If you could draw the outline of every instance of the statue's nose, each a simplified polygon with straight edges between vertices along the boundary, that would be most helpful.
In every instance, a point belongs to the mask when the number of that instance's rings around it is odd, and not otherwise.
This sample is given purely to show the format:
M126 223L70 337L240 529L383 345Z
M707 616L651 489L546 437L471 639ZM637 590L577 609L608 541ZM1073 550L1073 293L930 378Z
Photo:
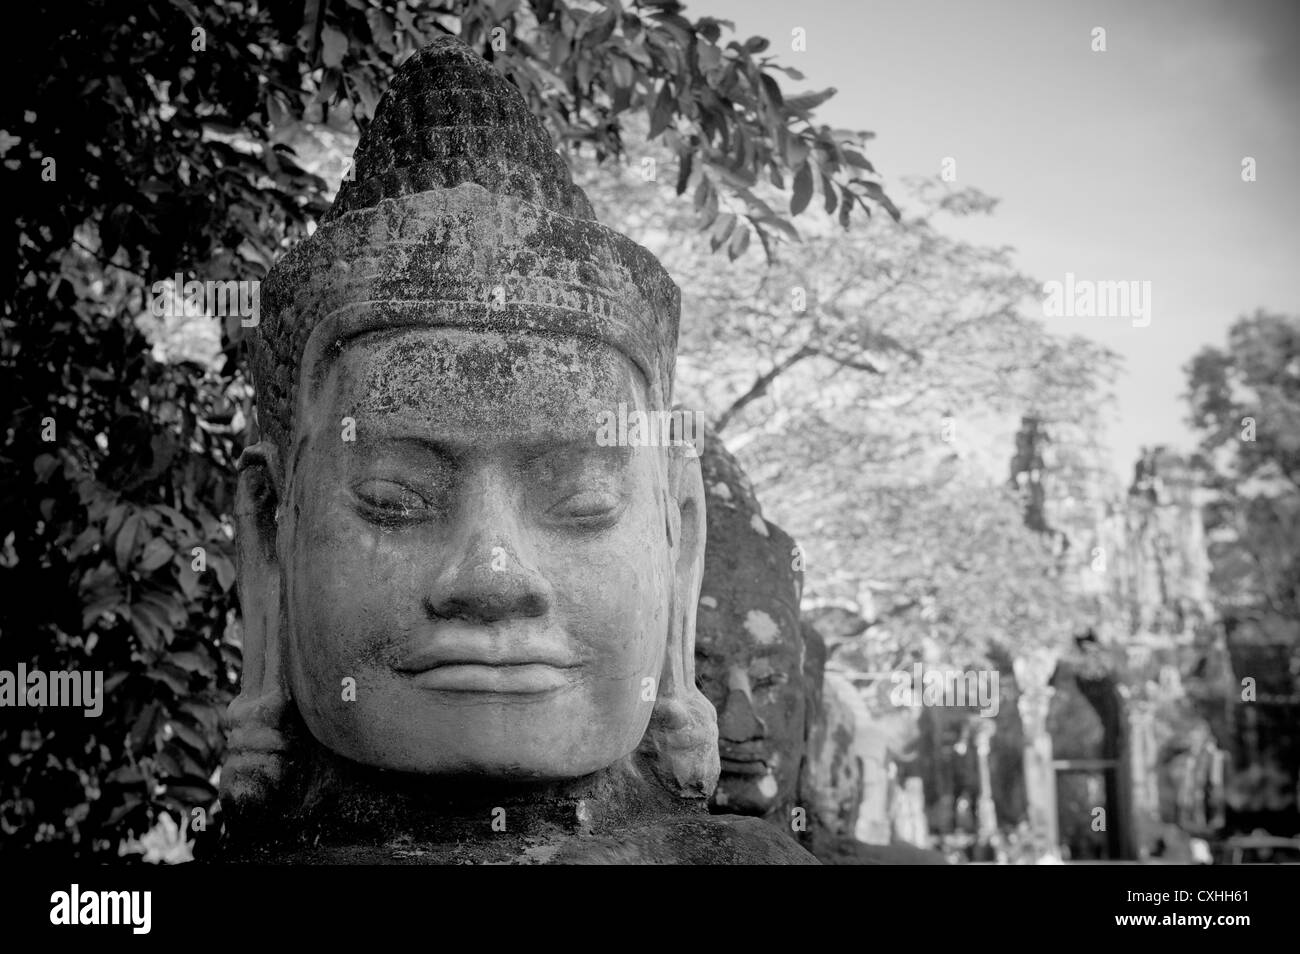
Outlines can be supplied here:
M721 738L731 742L740 743L762 738L766 735L765 725L755 711L751 688L747 673L743 668L732 666L728 672L728 694L718 718L719 734Z
M487 475L460 502L458 519L447 543L448 560L429 585L424 598L425 613L432 619L464 619L483 622L545 616L552 606L554 591L529 554L532 550L524 536L515 496L503 481Z

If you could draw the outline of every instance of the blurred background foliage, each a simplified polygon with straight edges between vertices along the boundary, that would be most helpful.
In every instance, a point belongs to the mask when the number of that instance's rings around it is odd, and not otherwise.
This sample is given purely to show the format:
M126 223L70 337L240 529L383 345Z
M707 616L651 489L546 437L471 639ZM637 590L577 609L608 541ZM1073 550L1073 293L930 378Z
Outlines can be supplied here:
M738 255L730 268L716 267L717 230L692 231L692 209L670 201L675 158L634 121L624 138L641 162L624 165L577 163L575 173L601 218L657 253L683 291L676 400L701 413L744 466L769 517L796 537L805 562L804 605L852 605L873 624L865 636L830 648L834 663L859 671L886 671L924 656L954 667L986 668L1040 647L1061 647L1089 627L1098 607L1075 583L1050 539L1033 526L1020 488L1009 485L1021 418L1032 417L1068 452L1081 499L1108 468L1099 443L1118 358L1092 340L1053 334L1033 312L1039 285L1016 268L1011 250L954 238L960 220L994 215L997 201L978 191L931 179L907 180L894 187L907 214L859 221L847 231L821 218L802 227L802 241L784 248L775 262L754 250ZM646 158L664 173L649 179L642 172Z

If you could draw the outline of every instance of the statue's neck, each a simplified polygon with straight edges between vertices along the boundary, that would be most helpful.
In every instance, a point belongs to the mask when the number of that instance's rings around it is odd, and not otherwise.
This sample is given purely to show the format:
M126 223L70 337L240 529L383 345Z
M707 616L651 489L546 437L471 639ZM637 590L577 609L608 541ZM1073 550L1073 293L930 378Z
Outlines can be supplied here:
M341 854L352 860L387 860L374 854L408 851L431 860L456 860L466 852L473 857L518 854L524 846L554 844L574 835L596 834L686 812L703 811L703 807L671 795L655 782L635 754L593 774L577 779L546 782L504 781L410 774L364 766L335 755L305 733L298 738L292 772L287 773L273 806L259 818L247 814L230 820L228 844L237 855L261 852L303 860L334 860ZM352 857L361 850L365 858Z
M593 774L576 779L549 781L496 780L470 777L418 775L371 768L347 760L313 744L302 789L302 815L307 818L326 817L349 826L368 826L377 818L415 828L480 827L489 831L494 815L507 814L507 827L551 824L566 828L598 826L609 811L623 812L646 799L652 790L629 757Z

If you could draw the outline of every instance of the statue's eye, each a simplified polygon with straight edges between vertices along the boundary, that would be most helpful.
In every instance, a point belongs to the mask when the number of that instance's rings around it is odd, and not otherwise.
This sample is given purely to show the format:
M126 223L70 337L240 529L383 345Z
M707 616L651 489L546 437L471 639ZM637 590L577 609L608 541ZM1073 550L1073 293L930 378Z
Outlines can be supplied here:
M771 690L788 682L788 677L785 673L777 672L767 672L756 677L751 680L751 690L755 692Z
M362 482L354 487L354 492L364 509L374 516L389 520L417 519L426 514L430 506L422 496L401 483L385 479L370 479Z
M597 491L581 491L571 495L550 508L548 515L555 518L575 522L582 525L596 526L611 521L620 512L620 497L610 493Z

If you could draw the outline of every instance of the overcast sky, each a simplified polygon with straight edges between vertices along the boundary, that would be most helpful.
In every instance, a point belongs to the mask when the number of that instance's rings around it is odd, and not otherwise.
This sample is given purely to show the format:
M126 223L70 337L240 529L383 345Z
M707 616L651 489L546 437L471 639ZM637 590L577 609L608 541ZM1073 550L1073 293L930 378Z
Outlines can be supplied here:
M1150 281L1152 312L1148 328L1122 318L1053 318L1052 327L1094 336L1123 355L1126 370L1117 387L1118 413L1110 432L1115 470L1127 479L1140 446L1161 443L1188 450L1194 439L1185 424L1184 365L1203 344L1222 344L1232 320L1259 307L1292 313L1300 310L1300 0L1083 0L689 0L688 13L734 20L739 37L768 36L781 60L807 74L800 91L834 86L840 92L818 112L830 125L876 132L867 154L888 183L910 174L937 174L943 157L956 158L958 183L975 186L1002 200L995 217L961 232L972 239L1015 246L1022 269L1044 283L1072 273L1079 279ZM1242 182L1242 159L1256 159L1257 182ZM807 52L791 51L791 30L806 30ZM1094 27L1105 28L1106 52L1092 52Z

